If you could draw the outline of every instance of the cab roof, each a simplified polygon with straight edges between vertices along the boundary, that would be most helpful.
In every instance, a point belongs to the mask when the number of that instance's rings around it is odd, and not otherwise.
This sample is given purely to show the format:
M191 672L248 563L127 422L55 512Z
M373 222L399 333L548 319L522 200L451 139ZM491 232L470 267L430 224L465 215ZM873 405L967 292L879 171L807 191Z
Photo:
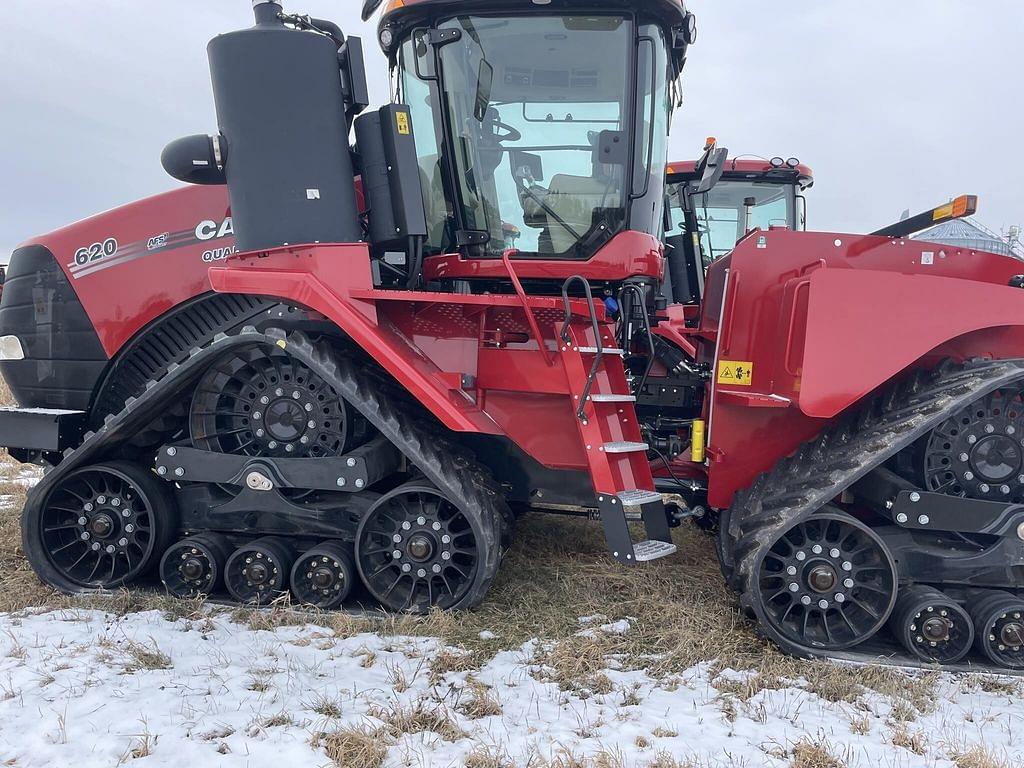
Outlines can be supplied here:
M814 179L812 168L799 163L794 167L787 166L775 167L768 161L757 159L737 159L727 160L724 177L734 180L745 178L754 180L758 179L788 183L799 183L802 188L807 188L813 185ZM696 160L670 162L666 168L670 183L686 180L687 178L696 176Z

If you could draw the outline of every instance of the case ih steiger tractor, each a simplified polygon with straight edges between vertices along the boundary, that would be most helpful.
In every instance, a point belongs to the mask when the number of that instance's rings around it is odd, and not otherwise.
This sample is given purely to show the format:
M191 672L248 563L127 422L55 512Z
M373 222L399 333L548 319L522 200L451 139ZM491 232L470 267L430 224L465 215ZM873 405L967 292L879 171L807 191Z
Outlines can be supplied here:
M35 238L14 252L0 308L0 369L21 404L0 416L0 441L18 459L50 466L23 511L24 549L42 580L64 591L111 589L157 575L172 595L223 594L258 604L289 590L301 602L329 610L344 603L354 586L389 610L466 609L483 600L523 509L586 515L603 526L611 556L629 567L674 553L670 529L688 515L719 519L722 568L765 634L791 653L828 655L863 644L886 626L916 657L950 663L975 648L998 666L1024 667L1024 604L1018 594L1024 554L1024 298L1014 259L903 239L920 218L870 237L756 228L704 271L698 203L725 171L724 151L711 147L666 204L667 130L695 21L678 0L391 0L383 11L377 37L392 64L393 104L369 112L360 43L329 22L287 14L276 1L254 0L255 27L219 36L208 46L219 131L172 142L162 155L165 169L189 185ZM924 216L929 221L967 213L963 200ZM665 249L666 208L681 211ZM642 523L647 538L633 541L632 522Z

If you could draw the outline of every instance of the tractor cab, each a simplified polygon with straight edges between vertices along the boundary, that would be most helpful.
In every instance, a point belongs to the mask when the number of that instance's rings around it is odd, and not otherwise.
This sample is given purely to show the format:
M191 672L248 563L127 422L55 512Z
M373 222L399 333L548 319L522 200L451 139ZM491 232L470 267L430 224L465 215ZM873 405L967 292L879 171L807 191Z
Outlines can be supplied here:
M700 301L703 274L712 263L731 252L736 244L755 229L767 230L780 228L805 232L807 223L806 191L814 182L812 170L795 159L775 158L769 160L735 158L724 160L720 178L700 190L703 173L700 161L670 163L667 168L667 199L665 243L671 253L693 251L691 243L698 242L700 254L687 255L685 270L675 269L663 291L668 298L673 297L672 278L681 284L674 298L684 305ZM687 204L692 208L692 219L687 217ZM693 241L693 232L698 233L699 241Z
M595 260L608 266L602 272L613 280L659 271L654 260L635 259L636 244L643 241L642 253L656 248L663 229L664 181L668 127L688 46L695 38L695 23L678 0L536 4L498 1L468 3L445 0L390 2L380 19L379 40L392 65L393 101L408 108L416 161L410 175L418 176L426 222L422 245L424 282L472 291L495 290L495 282L509 284L506 256L522 279L566 278L580 269L571 263Z

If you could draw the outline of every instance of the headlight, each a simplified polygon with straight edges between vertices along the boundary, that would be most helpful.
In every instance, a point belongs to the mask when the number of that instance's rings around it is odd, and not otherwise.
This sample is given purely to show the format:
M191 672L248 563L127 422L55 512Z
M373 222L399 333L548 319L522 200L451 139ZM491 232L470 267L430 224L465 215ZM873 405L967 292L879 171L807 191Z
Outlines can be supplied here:
M25 357L23 348L19 338L13 335L0 336L0 360L23 360Z

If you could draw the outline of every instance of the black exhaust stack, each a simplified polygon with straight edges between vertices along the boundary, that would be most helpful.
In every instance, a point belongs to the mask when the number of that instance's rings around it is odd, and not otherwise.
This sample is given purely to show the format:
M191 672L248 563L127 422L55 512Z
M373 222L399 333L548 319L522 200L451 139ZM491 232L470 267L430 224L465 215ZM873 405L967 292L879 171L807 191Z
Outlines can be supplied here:
M207 45L220 134L209 146L218 148L228 189L238 250L255 251L296 244L360 242L362 234L355 194L353 166L348 141L349 132L336 26L333 35L287 26L278 0L253 0L255 27L218 36ZM196 151L206 147L196 138L170 145L163 155L164 166L172 176L187 181L214 180L214 174L188 174L193 159L201 163L207 157L196 157Z

